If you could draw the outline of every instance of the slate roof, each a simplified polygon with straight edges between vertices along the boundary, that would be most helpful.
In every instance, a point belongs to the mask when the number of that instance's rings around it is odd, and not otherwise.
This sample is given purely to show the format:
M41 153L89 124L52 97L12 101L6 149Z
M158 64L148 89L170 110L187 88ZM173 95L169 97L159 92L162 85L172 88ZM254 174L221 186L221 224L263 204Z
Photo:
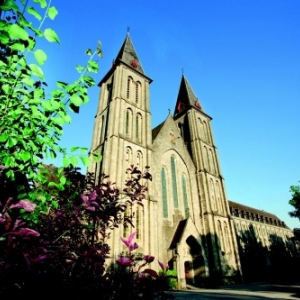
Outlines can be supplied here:
M115 69L115 67L121 63L125 64L136 71L148 78L148 79L151 84L152 80L147 76L146 76L139 59L137 53L135 49L128 33L127 33L126 37L115 59L112 64L111 68L99 83L98 86L101 86L113 73Z
M129 34L127 34L122 46L115 60L116 63L119 60L128 65L133 67L138 71L143 74L145 75L144 71L138 57L131 40ZM137 63L136 67L134 67L134 61Z
M165 121L163 122L157 126L153 129L152 130L152 142L153 142L163 126L165 122Z
M176 246L180 239L182 235L186 224L188 219L184 219L179 222L176 230L171 243L169 249L173 249L177 247Z
M238 203L232 201L228 201L231 211L237 209L241 212L247 212L254 215L254 216L258 215L259 217L268 218L268 221L271 217L272 221L272 225L288 228L284 222L279 219L276 215L269 213L265 211L254 208ZM274 219L276 222L276 224L274 224Z
M181 81L178 95L175 108L174 115L175 116L180 113L180 112L185 111L191 107L193 107L202 111L203 111L203 109L191 86L188 81L184 75L182 75L182 77Z

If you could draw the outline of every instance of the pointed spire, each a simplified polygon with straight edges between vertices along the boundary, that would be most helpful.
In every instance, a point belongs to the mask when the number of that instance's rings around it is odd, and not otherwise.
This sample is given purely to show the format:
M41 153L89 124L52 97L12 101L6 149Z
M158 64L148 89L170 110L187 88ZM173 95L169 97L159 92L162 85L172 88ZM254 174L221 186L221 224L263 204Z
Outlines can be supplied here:
M136 70L143 74L144 74L144 71L139 60L136 52L133 45L129 35L129 33L127 33L125 40L115 60L116 61L120 60L121 61Z
M182 78L181 81L175 109L174 116L175 116L179 113L184 110L186 110L191 107L193 107L203 111L203 110L198 99L192 89L184 74L182 74Z

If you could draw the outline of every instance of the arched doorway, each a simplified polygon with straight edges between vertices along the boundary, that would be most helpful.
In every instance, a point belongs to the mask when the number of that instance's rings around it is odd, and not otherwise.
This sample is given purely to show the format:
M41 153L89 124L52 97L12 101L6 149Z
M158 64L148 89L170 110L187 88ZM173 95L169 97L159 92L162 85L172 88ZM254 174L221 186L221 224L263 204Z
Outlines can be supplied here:
M188 283L192 283L198 286L200 286L204 283L204 279L206 276L204 258L202 254L202 250L200 245L198 241L192 236L189 236L186 240L186 242L189 247L189 253L192 259L192 261L185 261L184 266L185 267L186 281Z

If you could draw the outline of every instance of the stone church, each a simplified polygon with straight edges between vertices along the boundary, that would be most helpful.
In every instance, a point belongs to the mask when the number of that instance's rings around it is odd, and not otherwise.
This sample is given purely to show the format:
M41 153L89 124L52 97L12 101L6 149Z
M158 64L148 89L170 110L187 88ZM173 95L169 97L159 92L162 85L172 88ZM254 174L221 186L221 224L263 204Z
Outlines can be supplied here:
M161 262L168 263L170 268L177 269L179 288L185 288L187 283L199 285L204 285L211 280L227 283L243 280L244 270L242 263L252 261L242 255L248 251L250 236L257 247L260 246L265 256L260 263L267 267L270 263L269 250L271 246L271 235L276 241L280 239L286 251L290 253L293 247L291 241L292 231L274 215L227 200L224 178L220 170L220 165L211 125L212 118L205 112L186 77L182 75L178 96L174 101L175 109L173 115L169 114L163 123L152 130L149 91L152 80L146 74L128 33L110 69L99 83L101 90L95 120L91 150L102 153L103 158L101 162L91 166L89 171L94 172L97 182L100 173L109 174L110 180L116 182L117 187L121 189L126 181L126 169L133 164L142 170L149 165L153 180L148 186L149 190L143 207L136 205L132 210L134 228L119 228L114 231L111 240L111 254L115 257L124 250L120 238L136 231L136 240L139 245L139 252L152 255ZM154 261L150 267L158 269ZM253 260L258 255L255 249Z

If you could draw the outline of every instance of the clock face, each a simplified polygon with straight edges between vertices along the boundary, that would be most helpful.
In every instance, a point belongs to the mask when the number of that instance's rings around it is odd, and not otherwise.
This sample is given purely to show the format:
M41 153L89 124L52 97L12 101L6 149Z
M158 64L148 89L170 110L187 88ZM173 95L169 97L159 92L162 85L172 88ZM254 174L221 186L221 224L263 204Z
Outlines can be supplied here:
M181 101L179 101L177 107L177 112L179 112L183 110L185 108L185 104Z
M134 59L131 63L132 67L137 68L138 65L138 61Z
M197 102L196 100L195 105L196 107L200 109L201 109L201 106L198 100Z

